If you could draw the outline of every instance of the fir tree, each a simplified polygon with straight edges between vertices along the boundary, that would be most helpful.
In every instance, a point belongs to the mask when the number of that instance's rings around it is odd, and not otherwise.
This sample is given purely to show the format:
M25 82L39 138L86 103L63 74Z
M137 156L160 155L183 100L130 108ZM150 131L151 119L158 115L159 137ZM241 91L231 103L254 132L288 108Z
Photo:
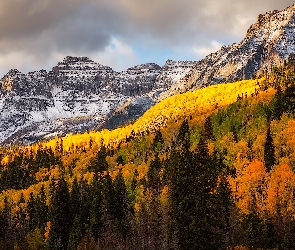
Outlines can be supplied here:
M155 193L159 194L160 190L161 183L160 182L160 177L159 173L161 169L161 162L157 153L156 154L155 158L150 164L149 169L147 174L148 180L148 187Z
M80 221L76 215L74 222L71 228L71 229L69 237L69 242L67 248L67 250L76 250L78 245L82 238L82 234L80 226Z
M100 149L94 158L91 159L90 166L88 167L89 171L91 171L97 173L101 173L108 170L108 164L106 160L107 152L106 148L103 143Z
M115 219L115 228L117 232L125 238L126 238L129 230L130 230L129 226L130 208L127 192L124 179L121 170L114 181L115 199L114 198L115 203L114 205L115 211L114 215Z
M69 237L71 221L70 216L70 198L68 186L66 182L63 178L60 178L57 183L51 202L49 210L50 216L50 220L51 224L48 242L48 247L51 249L58 249L62 250L67 248Z
M268 172L272 169L272 165L273 167L275 163L274 149L273 140L270 131L270 127L268 126L266 137L266 141L264 147L264 161L267 172Z
M91 190L91 198L92 196L91 202L91 206L90 211L91 209L90 216L90 229L95 240L97 240L101 233L103 226L104 219L103 216L103 206L102 187L100 181L97 176L95 176L92 183Z
M157 129L155 136L154 141L153 139L152 147L155 152L157 152L161 151L162 147L164 143L163 137L161 132L158 130Z

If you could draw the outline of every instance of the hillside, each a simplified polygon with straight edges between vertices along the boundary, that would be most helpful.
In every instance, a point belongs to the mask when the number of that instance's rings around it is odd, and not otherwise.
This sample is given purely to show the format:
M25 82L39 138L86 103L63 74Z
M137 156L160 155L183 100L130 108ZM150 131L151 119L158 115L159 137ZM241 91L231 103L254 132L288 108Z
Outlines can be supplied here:
M83 132L103 127L114 128L121 124L135 119L142 115L147 109L155 103L159 94L169 89L170 85L185 76L193 66L193 62L180 62L168 60L162 68L154 63L148 63L129 68L125 71L119 72L95 62L86 57L74 57L68 56L50 71L42 70L24 74L15 69L8 72L0 81L0 142L5 145L12 143L28 144L36 142L41 139L49 139L57 135L61 136L70 133ZM120 116L116 115L120 109L124 111Z
M295 210L292 205L295 175L292 167L295 163L294 130L294 86L293 79L294 69L291 58L284 67L274 69L264 78L210 86L206 88L170 97L156 104L134 123L112 130L93 131L82 134L73 134L29 146L1 148L0 208L0 246L4 249L16 248L21 249L149 249L211 249L224 249L228 247L247 246L255 248L270 248L283 247L290 250L294 247L292 226Z
M273 65L283 65L290 54L295 52L294 39L294 24L295 4L281 11L271 11L259 16L254 24L250 26L244 39L239 43L226 46L198 61L175 61L169 60L161 67L154 63L147 63L129 68L121 72L116 72L112 68L97 63L86 57L74 57L68 56L49 71L41 70L24 74L15 69L9 71L0 81L0 142L7 145L15 143L24 145L34 143L43 139L50 139L57 135L61 136L71 133L81 133L92 130L113 129L136 120L147 110L156 103L178 93L183 93L211 85L236 81L240 79L249 79L253 76L263 75L266 71L270 71Z

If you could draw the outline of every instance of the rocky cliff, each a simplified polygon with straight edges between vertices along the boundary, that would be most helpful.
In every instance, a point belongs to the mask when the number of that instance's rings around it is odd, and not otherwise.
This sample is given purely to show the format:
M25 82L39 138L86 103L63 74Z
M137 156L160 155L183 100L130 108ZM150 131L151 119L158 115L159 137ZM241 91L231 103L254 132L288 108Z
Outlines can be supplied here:
M234 81L240 79L250 79L254 74L258 75L264 71L268 70L275 64L281 64L286 60L290 53L295 53L295 4L281 11L271 11L257 17L257 21L249 28L244 39L238 44L235 43L230 46L224 46L218 51L207 56L202 60L198 61L187 77L180 83L184 88L184 90L200 88L207 85Z
M229 46L224 46L218 51L207 56L203 59L195 62L185 61L174 61L168 60L163 67L153 63L142 64L128 69L122 72L117 72L110 68L95 62L85 57L67 57L48 72L44 70L23 74L17 70L10 70L0 81L0 143L29 143L59 135L103 128L114 128L123 123L132 121L141 115L156 102L169 96L214 84L250 78L270 69L273 64L281 64L286 60L290 53L295 53L295 4L281 11L272 11L258 16L256 23L250 26L245 37L240 43Z
M136 119L155 103L159 94L167 90L176 81L186 75L192 67L193 62L189 68L182 62L167 61L163 68L153 63L142 64L128 69L122 72L117 72L107 67L93 61L86 57L72 57L68 56L49 71L42 70L23 74L17 70L11 70L0 80L0 143L28 143L35 142L41 139L47 139L53 136L79 132L105 127L113 128L123 123Z

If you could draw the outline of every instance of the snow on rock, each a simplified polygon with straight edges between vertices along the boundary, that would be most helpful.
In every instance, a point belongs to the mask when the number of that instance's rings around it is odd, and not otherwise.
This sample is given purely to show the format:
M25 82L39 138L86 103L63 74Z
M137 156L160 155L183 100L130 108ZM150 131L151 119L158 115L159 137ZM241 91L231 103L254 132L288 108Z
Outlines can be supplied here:
M43 139L48 139L53 136L86 131L102 127L114 112L120 107L126 105L126 101L130 99L129 116L115 119L116 123L108 128L112 128L129 120L137 118L153 104L154 100L146 95L152 92L160 91L166 90L170 83L166 79L166 89L156 84L157 78L162 74L168 74L159 65L152 63L143 64L128 69L122 72L115 72L111 68L95 62L86 57L74 57L68 56L49 71L41 70L24 74L16 70L10 70L0 81L0 143L6 144L13 143L31 143ZM175 69L174 78L181 78L184 71Z
M247 79L268 69L275 63L282 63L291 53L295 53L295 4L281 11L272 11L258 16L256 23L250 26L244 39L238 44L234 43L230 46L223 46L219 51L210 54L200 61L177 61L167 60L163 68L154 63L141 64L118 73L111 68L95 62L86 57L67 57L48 72L41 70L24 74L15 69L10 70L0 81L0 143L4 144L15 143L31 143L36 141L66 134L87 131L92 129L109 128L114 128L121 124L136 119L157 102L169 96L214 84L234 81L240 79Z
M255 74L259 74L265 70L269 70L274 64L281 64L288 57L290 53L295 53L295 4L281 11L271 11L258 16L256 23L252 24L248 30L245 38L238 44L233 44L230 46L224 46L218 51L207 56L202 60L198 61L193 69L185 80L181 85L186 85L186 90L195 89L217 83L230 82L240 79L249 79Z

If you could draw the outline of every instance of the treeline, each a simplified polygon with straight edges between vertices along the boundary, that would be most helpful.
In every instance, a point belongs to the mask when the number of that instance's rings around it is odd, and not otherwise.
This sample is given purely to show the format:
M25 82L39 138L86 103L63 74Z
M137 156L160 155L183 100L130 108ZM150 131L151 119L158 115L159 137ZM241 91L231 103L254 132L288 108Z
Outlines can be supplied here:
M168 158L160 161L158 150L164 143L161 133L158 131L153 143L154 158L151 162L146 178L138 182L136 172L128 191L121 170L114 179L109 176L106 150L103 146L90 163L89 168L95 175L90 184L83 180L75 179L70 186L65 180L63 174L59 179L50 181L50 191L46 196L43 185L38 195L31 194L27 201L21 196L15 208L10 207L5 197L4 208L1 214L1 232L0 236L2 249L12 249L16 247L20 249L75 249L79 248L94 249L186 249L192 247L200 249L206 245L211 249L217 246L226 246L227 240L225 236L229 221L230 195L226 178L226 169L218 155L209 156L206 144L207 137L212 135L212 131L205 131L196 153L190 150L190 129L186 120L180 128L173 150ZM135 199L139 189L143 190L141 200L135 203ZM165 188L170 191L166 194L162 194ZM211 240L214 235L215 241Z
M262 80L253 80L230 85L216 86L179 96L180 104L174 103L177 98L166 100L150 110L141 121L122 129L60 138L28 147L0 149L0 249L192 249L295 249L295 175L294 171L295 161L295 105L295 90L292 75L294 71L292 56L283 66L275 68ZM156 125L150 131L146 125L141 132L140 125L159 116L153 124L158 124L161 129L155 131Z

